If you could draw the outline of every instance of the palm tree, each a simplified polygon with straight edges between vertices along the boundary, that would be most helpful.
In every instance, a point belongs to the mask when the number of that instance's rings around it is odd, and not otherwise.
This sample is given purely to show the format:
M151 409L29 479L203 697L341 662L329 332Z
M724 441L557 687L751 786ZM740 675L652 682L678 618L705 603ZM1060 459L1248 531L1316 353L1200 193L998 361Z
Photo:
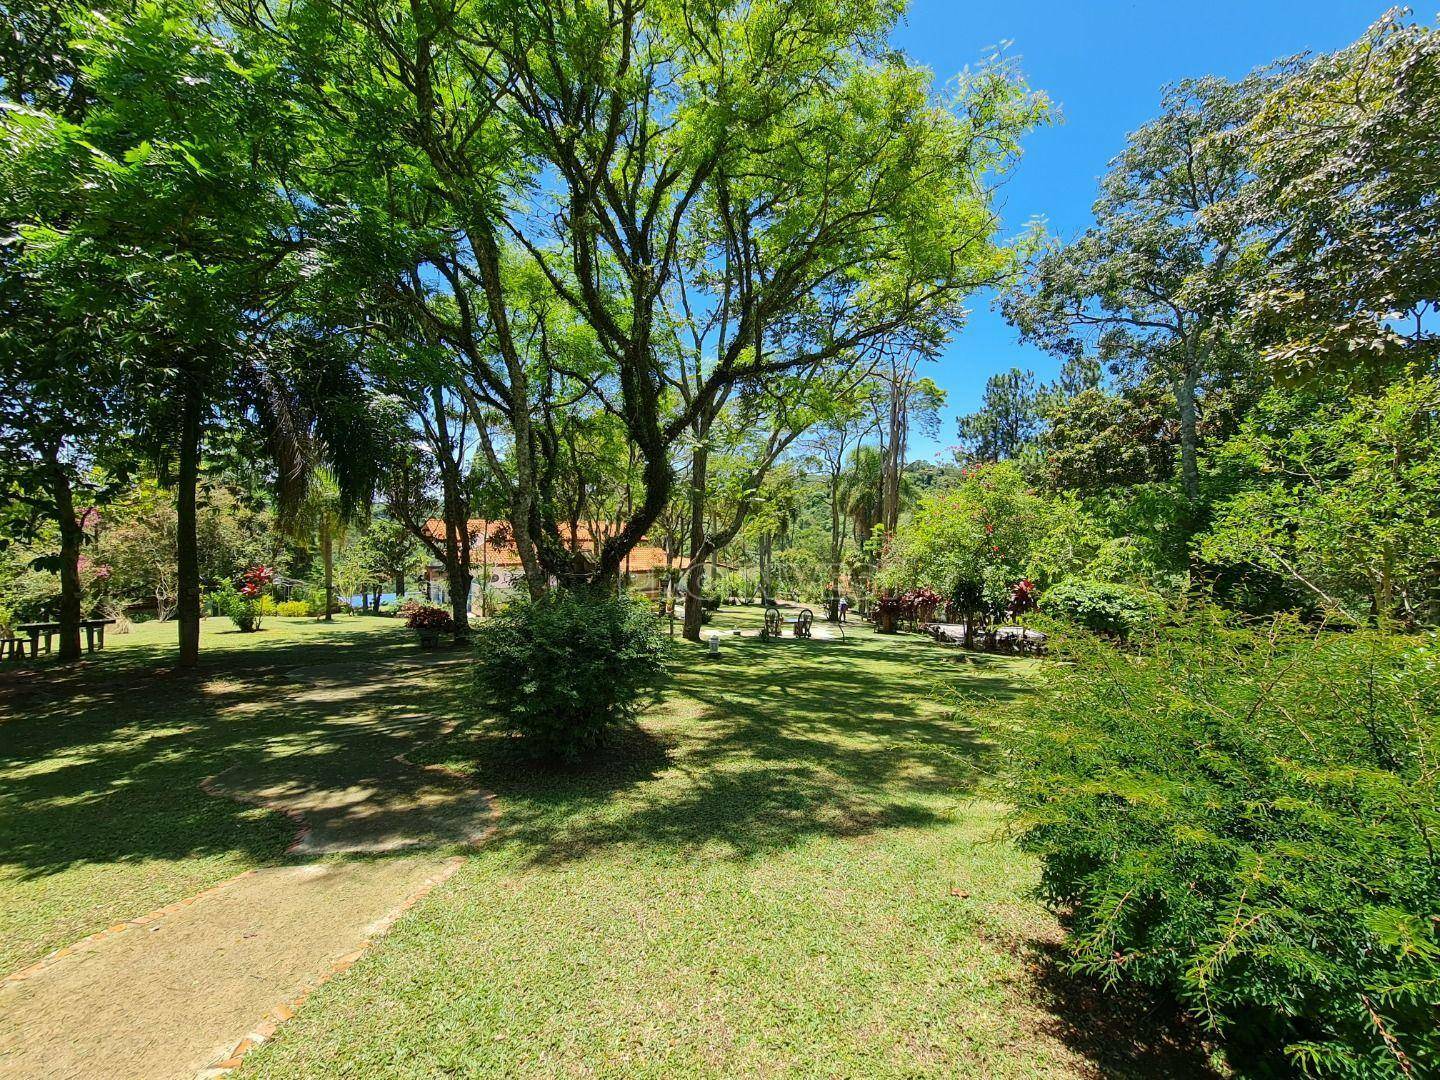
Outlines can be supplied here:
M358 523L365 515L355 512L348 512L341 497L340 486L332 470L326 465L312 461L307 466L303 495L296 501L282 500L279 514L281 527L294 539L304 544L317 543L321 555L324 578L325 602L324 621L333 621L334 580L334 551L337 544L343 544L350 525Z
M883 513L883 486L884 460L881 451L874 447L861 445L854 450L850 464L840 479L840 501L842 509L851 521L855 540L858 544L869 540Z

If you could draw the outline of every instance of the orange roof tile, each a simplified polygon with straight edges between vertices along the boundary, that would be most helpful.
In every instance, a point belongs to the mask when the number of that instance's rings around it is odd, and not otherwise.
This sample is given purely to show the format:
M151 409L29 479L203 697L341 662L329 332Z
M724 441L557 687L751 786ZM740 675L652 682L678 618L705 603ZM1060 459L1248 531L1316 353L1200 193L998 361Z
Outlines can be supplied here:
M503 569L519 567L521 563L508 521L491 521L484 519L471 519L467 525L472 547L472 565ZM664 569L667 563L666 553L662 548L647 544L643 539L628 555L624 569L632 573L637 573ZM573 550L594 549L594 535L589 526L581 524L568 539L568 546ZM427 534L438 540L445 535L445 525L441 519L430 519L425 526ZM562 529L562 540L571 532L566 524ZM482 536L488 541L482 551L480 544ZM601 540L608 539L608 535L602 531ZM617 532L619 526L610 526Z

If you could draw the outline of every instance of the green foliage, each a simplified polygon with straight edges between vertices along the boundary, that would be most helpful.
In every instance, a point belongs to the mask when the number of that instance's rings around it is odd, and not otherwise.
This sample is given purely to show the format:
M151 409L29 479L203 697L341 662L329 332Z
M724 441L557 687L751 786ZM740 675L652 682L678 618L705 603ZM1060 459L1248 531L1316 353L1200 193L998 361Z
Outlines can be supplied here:
M1041 429L1040 401L1033 373L1013 367L1009 372L992 376L987 380L981 408L977 412L959 417L956 430L963 446L962 455L964 460L977 463L994 462L1017 457L1033 444Z
M276 606L276 614L282 617L288 617L292 618L309 616L314 613L312 606L307 600L289 600L279 602Z
M1064 641L1041 696L1018 709L1008 738L1008 793L1020 812L1021 844L1044 859L1041 895L1073 918L1069 945L1074 969L1109 982L1164 988L1229 1038L1233 1062L1245 1071L1367 1077L1434 1075L1440 1068L1440 1031L1433 1020L1440 991L1440 866L1434 843L1440 832L1440 651L1434 638L1421 642L1369 634L1306 634L1284 621L1252 631L1209 615L1165 631L1138 656L1082 634Z
M1118 394L1095 388L1085 390L1050 411L1047 426L1039 441L1043 454L1040 470L1046 485L1056 490L1090 492L1106 488L1169 479L1174 473L1177 432L1173 397L1168 399L1165 390L1152 380Z
M1042 550L1047 536L1073 521L1074 509L1066 500L1049 498L1032 490L1017 463L1003 462L969 469L958 484L927 496L898 530L875 581L880 588L902 591L917 587L927 587L950 599L962 584L981 584L988 602L1005 603L1016 583L1028 575L1033 557Z
M475 634L475 680L481 704L537 758L575 764L596 750L617 727L629 723L666 674L669 642L647 604L628 596L588 590L559 590L539 600L513 602L482 625Z
M1400 378L1375 394L1270 391L1220 456L1233 467L1249 472L1247 487L1220 506L1209 534L1202 538L1201 553L1215 562L1251 565L1287 578L1326 609L1355 621L1428 622L1440 613L1440 377Z
M231 620L241 632L252 632L260 629L264 612L261 598L248 598L243 596L228 580L212 594L211 601L217 611Z
M1249 331L1266 350L1268 359L1288 377L1309 378L1328 369L1358 376L1402 362L1433 364L1440 347L1432 315L1440 290L1440 251L1432 240L1440 229L1440 169L1431 150L1440 120L1440 28L1409 22L1400 9L1391 9L1352 47L1315 58L1273 93L1243 134L1256 177L1235 208L1260 235L1285 237L1266 263L1262 280L1248 295Z
M1121 583L1074 578L1053 586L1041 596L1040 607L1044 612L1091 631L1126 640L1138 632L1153 628L1165 612L1165 604L1162 598L1142 588Z

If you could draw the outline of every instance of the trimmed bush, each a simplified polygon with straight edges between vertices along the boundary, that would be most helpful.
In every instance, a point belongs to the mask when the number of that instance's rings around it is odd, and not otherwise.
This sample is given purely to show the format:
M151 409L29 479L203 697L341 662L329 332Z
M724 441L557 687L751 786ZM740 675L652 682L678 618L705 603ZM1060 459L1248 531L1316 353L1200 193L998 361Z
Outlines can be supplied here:
M1138 632L1152 628L1165 613L1166 606L1162 598L1146 590L1123 584L1071 578L1054 586L1041 595L1039 605L1042 611L1093 632L1124 639Z
M1066 640L1038 695L1015 707L1007 742L1007 791L1018 810L1022 846L1043 859L1041 895L1070 918L1072 967L1107 984L1138 984L1169 993L1227 1038L1230 1061L1243 1075L1440 1076L1440 856L1440 646L1373 634L1308 633L1283 621L1252 632L1204 615L1191 624L1163 629L1139 652L1125 652L1089 634Z
M574 764L598 748L615 729L632 721L666 675L669 641L645 602L599 590L559 590L537 601L516 600L486 622L475 633L475 682L482 704L495 715L500 725L519 738L532 757Z
M310 604L304 600L281 601L277 606L277 614L282 617L304 617L311 614Z

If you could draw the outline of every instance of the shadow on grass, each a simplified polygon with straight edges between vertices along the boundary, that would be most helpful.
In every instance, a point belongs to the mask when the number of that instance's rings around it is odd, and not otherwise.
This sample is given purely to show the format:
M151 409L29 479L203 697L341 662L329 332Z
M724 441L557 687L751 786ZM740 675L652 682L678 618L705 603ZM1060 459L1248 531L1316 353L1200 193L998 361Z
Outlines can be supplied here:
M623 735L584 772L542 770L516 757L510 741L486 728L471 728L450 745L456 759L472 763L477 782L499 795L506 810L497 844L538 865L585 858L598 850L630 846L681 857L699 847L709 855L752 860L818 835L851 838L885 829L927 827L940 821L932 797L973 793L986 774L990 749L981 736L937 703L942 680L955 676L954 659L917 641L899 645L872 637L848 642L734 639L723 644L719 658L685 644L667 702L649 716L644 730ZM1004 698L1020 692L1013 668L999 667L967 679L974 690Z
M83 863L114 863L238 853L254 864L279 861L295 830L293 822L199 790L200 780L244 763L247 780L280 782L298 775L341 789L394 781L393 756L439 734L449 714L431 707L447 693L442 670L454 660L419 653L408 635L383 629L364 634L314 627L298 640L242 634L243 642L215 630L198 670L175 669L171 649L156 644L110 650L71 668L41 666L0 685L0 861L21 877L40 877ZM294 680L296 669L343 662L363 682L348 689Z
M1046 1010L1045 1030L1094 1063L1105 1077L1165 1077L1174 1080L1217 1080L1221 1074L1211 1067L1203 1034L1175 1003L1136 989L1105 991L1093 982L1065 970L1063 947L1055 942L1031 942L1027 948L1039 1002Z
M479 786L498 793L503 817L492 846L530 865L560 864L608 852L634 852L661 863L702 857L753 861L816 837L859 838L886 830L931 828L951 822L943 807L980 789L994 763L985 737L948 706L948 686L960 679L970 695L1004 700L1024 693L1020 665L995 658L966 659L919 639L881 638L862 630L843 641L725 639L718 658L685 644L666 700L581 771L539 770L469 709L463 654L422 654L399 628L357 632L341 625L308 629L299 637L218 634L197 671L177 670L168 646L132 646L66 669L40 665L30 674L0 678L0 859L33 878L83 863L120 863L237 851L256 863L281 861L294 825L199 790L200 779L237 768L251 788L304 774L339 788L393 780L393 756L465 765ZM1039 992L1052 1031L1110 1075L1207 1076L1196 1055L1162 1023L1145 1023L1127 1005L1111 1011L1087 986L1065 978L1053 956L1039 957ZM454 720L470 721L469 728L443 735Z

